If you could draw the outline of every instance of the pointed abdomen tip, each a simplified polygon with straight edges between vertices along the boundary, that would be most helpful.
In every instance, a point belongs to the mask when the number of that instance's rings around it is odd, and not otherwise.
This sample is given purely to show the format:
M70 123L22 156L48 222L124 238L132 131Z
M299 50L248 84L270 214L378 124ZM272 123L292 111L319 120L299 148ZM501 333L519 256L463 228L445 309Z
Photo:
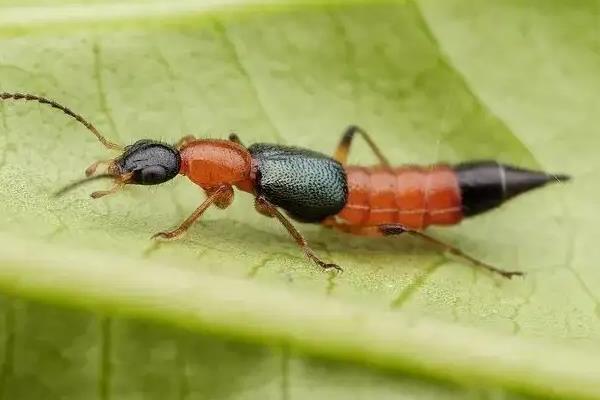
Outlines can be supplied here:
M549 181L555 181L559 183L567 182L571 180L572 179L570 175L564 174L550 174L549 177Z
M548 184L568 182L571 178L568 174L553 174L501 164L495 161L474 161L460 164L454 167L456 172L462 199L463 215L468 216L477 215L497 207L508 200L521 194Z

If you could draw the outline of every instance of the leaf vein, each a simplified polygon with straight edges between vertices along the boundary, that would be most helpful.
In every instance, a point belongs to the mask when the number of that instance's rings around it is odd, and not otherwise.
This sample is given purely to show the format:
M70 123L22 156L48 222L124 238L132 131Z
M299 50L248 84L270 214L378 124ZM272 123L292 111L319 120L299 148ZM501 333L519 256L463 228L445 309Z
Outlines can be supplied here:
M226 28L220 20L214 19L217 32L221 35L225 47L230 53L232 60L242 77L247 81L249 89L256 100L257 104L267 121L275 138L275 142L282 143L285 141L279 130L276 126L272 117L265 106L258 89L248 70L244 65L241 58L235 43L229 36Z
M110 109L108 105L107 94L106 94L104 81L102 73L102 54L100 44L96 41L93 45L92 49L93 53L93 75L95 79L100 109L105 115L110 126L111 132L116 139L119 139L118 131Z
M289 400L290 398L290 350L288 344L283 344L281 347L281 400Z
M176 360L178 367L178 372L177 374L179 390L178 393L178 400L185 400L189 398L190 392L187 371L187 361L185 356L186 354L183 348L183 342L177 342L176 347Z
M465 89L475 100L485 112L501 123L512 133L512 137L518 142L536 164L540 165L540 161L536 158L532 149L524 142L518 136L512 126L498 115L484 102L482 97L476 92L471 84L466 78L464 74L451 62L443 45L431 28L421 7L418 0L410 3L414 5L416 18L416 22L431 42L438 50L439 57L440 61L445 68L453 72L463 85Z
M8 380L13 370L16 334L15 325L15 308L12 300L7 298L4 306L5 316L5 328L4 357L0 369L0 400L4 399L6 394L6 388Z
M99 382L98 387L100 400L110 400L110 389L112 366L110 358L112 353L112 342L111 337L112 319L108 317L100 317L100 340L99 371Z
M447 259L444 257L437 260L428 267L427 267L425 271L416 276L416 278L403 290L400 293L390 304L390 308L395 309L399 308L409 300L417 291L419 289L424 286L425 283L428 279L436 270L447 262Z

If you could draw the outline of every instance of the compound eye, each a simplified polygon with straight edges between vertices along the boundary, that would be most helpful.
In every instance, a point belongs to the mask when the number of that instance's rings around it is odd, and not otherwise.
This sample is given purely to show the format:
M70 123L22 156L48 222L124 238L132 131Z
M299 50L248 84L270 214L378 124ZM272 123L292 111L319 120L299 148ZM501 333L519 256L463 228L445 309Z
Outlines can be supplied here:
M162 183L167 180L166 173L165 169L161 166L148 166L150 167L143 168L140 175L141 179L141 184L146 185L150 185Z

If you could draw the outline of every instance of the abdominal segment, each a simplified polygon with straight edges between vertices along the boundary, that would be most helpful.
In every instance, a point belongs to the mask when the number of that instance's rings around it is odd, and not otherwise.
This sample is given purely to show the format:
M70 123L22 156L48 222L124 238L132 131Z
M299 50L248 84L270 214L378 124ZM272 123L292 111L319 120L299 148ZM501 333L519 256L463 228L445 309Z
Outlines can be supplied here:
M431 225L451 225L459 223L463 217L460 189L456 174L451 167L444 165L437 165L428 167L408 166L394 168L349 166L345 168L347 176L349 196L345 206L336 216L337 222L351 226L374 226L384 224L400 224L410 229L421 230Z

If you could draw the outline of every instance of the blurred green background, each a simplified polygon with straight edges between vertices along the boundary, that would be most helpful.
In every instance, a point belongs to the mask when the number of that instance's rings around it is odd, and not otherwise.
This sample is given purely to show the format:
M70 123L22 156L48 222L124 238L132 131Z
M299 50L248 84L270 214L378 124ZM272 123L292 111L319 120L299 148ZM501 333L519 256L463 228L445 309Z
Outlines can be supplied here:
M343 275L325 273L306 261L279 225L255 213L249 195L237 192L235 204L227 211L210 210L183 240L156 246L148 239L153 233L175 226L201 202L203 193L183 178L157 188L130 188L117 196L91 201L88 187L56 200L51 192L78 177L92 161L110 156L83 128L60 113L34 104L0 103L0 288L3 292L0 313L0 399L280 399L329 398L452 399L600 398L600 297L598 185L600 32L600 4L596 1L360 1L312 2L204 1L0 1L0 90L44 94L82 113L110 138L126 145L142 137L173 142L185 134L223 138L233 130L247 143L260 141L299 145L331 154L345 126L356 123L366 128L392 161L399 164L491 158L512 164L574 175L573 183L545 188L451 229L435 229L432 233L497 266L527 271L527 278L505 281L475 270L409 238L375 239L351 237L304 224L300 227L319 254L345 267ZM356 142L351 162L367 164L375 162L366 145Z

